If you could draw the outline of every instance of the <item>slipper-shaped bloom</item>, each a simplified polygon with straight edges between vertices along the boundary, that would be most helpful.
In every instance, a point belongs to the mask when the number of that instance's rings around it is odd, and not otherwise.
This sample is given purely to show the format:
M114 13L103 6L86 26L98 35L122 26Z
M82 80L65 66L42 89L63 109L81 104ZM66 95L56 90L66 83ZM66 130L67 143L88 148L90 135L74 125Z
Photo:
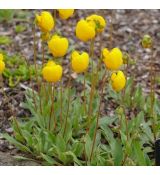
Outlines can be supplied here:
M36 14L36 22L39 27L40 27L41 31L45 33L49 32L53 29L54 25L54 20L50 12L44 11L42 11L40 15Z
M125 86L126 84L126 79L124 73L121 71L119 71L115 73L112 73L111 78L111 84L113 89L117 92L121 91Z
M106 25L106 21L105 20L102 16L96 15L93 14L93 15L87 17L86 20L87 22L92 23L93 23L93 24L95 27L96 32L99 32L97 33L102 32L103 32Z
M0 74L2 74L5 68L5 64L3 60L3 56L4 55L0 54Z
M85 72L88 68L89 64L89 57L88 53L84 52L81 54L77 51L74 51L71 56L71 65L74 72L79 73Z
M85 20L83 19L79 21L76 26L76 37L82 41L86 42L94 38L96 33L95 30L95 28L93 24L91 23L89 23Z
M59 14L60 18L64 19L65 20L72 16L74 12L74 9L58 9Z
M62 76L62 70L63 72L62 66L56 64L52 61L49 61L46 65L42 70L42 73L43 77L47 82L54 83L58 82L61 78Z
M54 57L62 57L66 54L68 49L69 43L67 38L58 36L59 35L54 35L54 37L53 35L51 39L48 43L48 46L50 51Z
M123 62L123 55L120 49L119 48L115 48L110 51L106 48L105 47L102 51L103 60L106 66L106 68L108 68L110 70L117 70L122 66Z

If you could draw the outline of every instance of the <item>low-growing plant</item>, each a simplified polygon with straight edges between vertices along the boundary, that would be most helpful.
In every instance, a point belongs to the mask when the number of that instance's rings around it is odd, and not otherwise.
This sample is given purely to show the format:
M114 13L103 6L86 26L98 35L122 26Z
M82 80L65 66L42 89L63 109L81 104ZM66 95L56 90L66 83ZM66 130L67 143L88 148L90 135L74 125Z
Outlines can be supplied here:
M8 21L7 22L12 20L15 12L15 10L9 9L3 9L5 10L1 9L0 12L0 22L4 21Z
M94 55L94 50L95 38L102 34L106 26L106 22L104 18L95 14L79 21L76 26L76 35L79 40L90 43L89 53L81 51L69 49L69 43L68 39L56 33L52 34L51 32L56 25L56 12L54 9L54 19L50 12L44 11L39 15L37 14L33 27L34 43L34 63L35 79L37 86L37 90L32 86L26 90L26 101L21 105L30 112L30 116L18 119L14 115L12 118L13 136L4 133L4 137L22 151L26 153L26 157L18 157L18 158L34 160L41 160L43 164L48 165L117 165L154 165L154 145L155 141L159 136L159 116L159 101L155 97L153 102L153 87L151 96L144 95L141 86L135 87L134 79L132 77L127 79L124 73L130 63L119 48L114 48L110 50L106 48L100 48L100 55ZM40 75L37 63L37 52L36 48L37 42L35 24L40 28L41 32L42 54L42 67ZM63 80L63 69L62 62L66 54L70 54L71 59L69 65L68 80L66 85ZM60 18L64 21L73 15L74 10L58 10ZM104 106L114 102L115 106L112 117L109 112L104 112ZM48 44L49 51L54 57L46 61L44 45ZM81 87L79 91L75 88L72 76L73 72L77 74L77 81ZM24 69L23 62L17 71L27 71L28 76L32 74L30 67Z
M10 87L14 87L21 82L26 81L31 79L35 79L35 69L34 65L27 65L29 64L25 57L21 55L16 54L14 55L9 56L4 52L2 52L3 54L4 59L6 66L5 70L3 72L3 76L8 79L8 84ZM40 76L40 65L38 68L38 73Z

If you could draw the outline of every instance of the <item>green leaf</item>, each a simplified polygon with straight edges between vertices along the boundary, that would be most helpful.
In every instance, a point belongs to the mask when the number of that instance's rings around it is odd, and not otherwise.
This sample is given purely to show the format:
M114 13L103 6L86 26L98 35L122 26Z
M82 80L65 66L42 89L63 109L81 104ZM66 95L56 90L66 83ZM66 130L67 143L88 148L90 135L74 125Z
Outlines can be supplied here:
M143 151L142 150L142 146L139 141L134 141L133 143L133 147L134 151L133 149L135 155L137 164L143 166L147 165L146 164L146 163Z
M77 142L73 144L73 152L77 157L81 157L82 154L84 149L84 144L79 142Z
M8 140L11 144L13 144L17 147L22 151L32 153L30 149L24 145L17 141L15 141L17 140L7 134L3 134L3 137Z
M58 149L62 152L65 152L66 148L66 144L64 138L59 134L58 136L57 134L56 141L56 145Z
M15 12L15 10L11 9L0 9L0 22L4 21L8 21L7 22L12 20L13 16Z
M0 36L0 45L8 45L12 43L12 40L7 36Z
M114 136L112 130L107 126L101 126L102 132L102 133L108 142L112 142L114 140Z
M42 158L46 161L47 161L49 165L55 165L56 163L56 161L51 157L45 154L41 153Z
M72 157L74 162L78 165L81 166L82 165L80 161L80 159L79 161L75 154L71 151L67 151L69 152L65 152L65 155L70 156Z
M114 142L110 143L113 157L114 161L114 165L117 166L121 165L121 163L123 159L123 152L121 142L120 140L114 140Z
M72 123L68 118L66 128L64 135L64 139L66 143L71 139L72 135Z
M92 141L89 135L87 133L85 140L85 150L88 160L90 159L91 150L92 146Z
M31 161L36 161L33 159L22 156L17 156L19 155L15 156L12 156L17 160L22 160L20 161L24 160Z
M16 25L15 30L16 33L20 33L26 30L26 26L22 25Z

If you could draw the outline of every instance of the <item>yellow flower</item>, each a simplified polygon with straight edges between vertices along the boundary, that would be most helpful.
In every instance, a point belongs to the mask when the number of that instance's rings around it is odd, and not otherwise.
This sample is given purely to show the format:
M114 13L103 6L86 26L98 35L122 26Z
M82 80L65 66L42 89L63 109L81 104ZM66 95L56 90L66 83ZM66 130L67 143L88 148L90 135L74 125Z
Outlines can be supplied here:
M49 60L46 65L47 66L52 66L56 65L54 61L50 60Z
M66 54L68 49L69 43L67 38L58 36L59 35L54 35L54 37L53 35L51 39L48 43L48 46L50 51L54 57L62 57Z
M47 82L54 83L58 82L61 78L62 76L62 66L58 65L56 65L53 61L49 61L46 66L42 69L42 73L43 77Z
M4 61L0 60L0 74L2 74L5 68L5 64Z
M58 9L59 15L62 19L67 19L73 15L74 11L74 9Z
M83 19L79 21L76 26L76 34L77 38L85 42L94 38L96 33L95 34L95 29L93 25L89 23L85 20L84 21Z
M3 54L0 54L0 60L3 61Z
M74 51L71 56L71 64L73 71L75 71L77 73L81 73L86 71L89 65L89 57L88 53L84 52L81 54L80 55L78 51Z
M0 74L2 74L5 68L5 64L3 60L3 54L0 54Z
M40 13L42 14L40 15L36 14L36 20L37 24L40 28L42 32L46 33L51 31L53 29L54 25L54 20L50 12L44 11Z
M111 78L111 84L113 89L117 92L121 91L125 86L126 82L126 79L124 73L121 71L116 72L118 73L112 73Z
M105 67L111 70L117 70L122 66L123 62L123 55L120 49L119 48L115 48L110 51L106 48L105 48L102 50L103 60L105 64L107 66Z
M102 16L96 15L92 15L90 16L89 16L86 18L87 22L93 23L93 24L95 28L96 32L102 32L104 29L106 25L106 21L105 20Z

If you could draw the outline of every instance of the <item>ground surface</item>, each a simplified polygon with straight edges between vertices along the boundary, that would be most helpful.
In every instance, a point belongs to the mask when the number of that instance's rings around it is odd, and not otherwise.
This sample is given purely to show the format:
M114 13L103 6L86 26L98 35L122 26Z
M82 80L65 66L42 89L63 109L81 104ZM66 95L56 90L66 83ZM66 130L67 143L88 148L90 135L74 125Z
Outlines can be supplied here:
M136 66L133 66L128 69L128 74L134 74L136 82L141 84L145 92L149 91L148 87L149 83L149 61L151 54L153 57L153 61L156 72L157 81L156 86L156 92L158 97L160 97L160 80L158 79L160 71L160 62L159 58L160 52L160 47L158 47L160 42L160 10L92 10L77 10L72 18L66 21L58 20L56 27L58 31L62 32L63 35L70 38L70 43L76 43L75 47L81 49L88 51L89 45L88 43L83 43L77 40L74 33L76 22L81 18L83 18L93 13L99 14L104 16L108 22L106 29L102 37L103 37L102 46L111 48L112 47L118 47L125 51L129 53L133 59L137 61ZM35 11L22 11L27 13L25 20L20 20L15 16L9 23L5 22L0 22L0 36L4 35L10 37L12 41L8 46L0 44L0 49L4 50L10 55L19 53L26 56L29 59L30 63L33 63L33 47L32 20L34 16ZM6 80L4 85L9 101L2 97L2 92L0 95L0 133L5 132L12 133L9 123L12 115L19 117L23 116L27 113L22 109L20 104L24 99L24 85L28 87L28 82L23 82L19 83L16 87L12 88L8 87L8 81ZM33 165L33 162L18 162L11 156L19 154L15 148L8 144L0 135L0 165ZM150 34L154 40L154 44L153 53L148 52L148 54L141 48L140 44L140 40L142 36L147 33ZM23 25L27 28L23 32L17 33L15 31L15 26L19 24ZM69 55L67 55L66 59L62 62L65 67L65 75L67 78L68 66L68 61ZM111 19L113 24L113 34L112 41L111 43L109 32L110 34L110 23ZM98 41L95 46L95 57L99 57L99 44ZM40 43L38 46L38 53L41 49ZM16 11L16 14L22 12L20 11ZM39 55L39 63L41 63ZM97 41L100 40L97 37Z

